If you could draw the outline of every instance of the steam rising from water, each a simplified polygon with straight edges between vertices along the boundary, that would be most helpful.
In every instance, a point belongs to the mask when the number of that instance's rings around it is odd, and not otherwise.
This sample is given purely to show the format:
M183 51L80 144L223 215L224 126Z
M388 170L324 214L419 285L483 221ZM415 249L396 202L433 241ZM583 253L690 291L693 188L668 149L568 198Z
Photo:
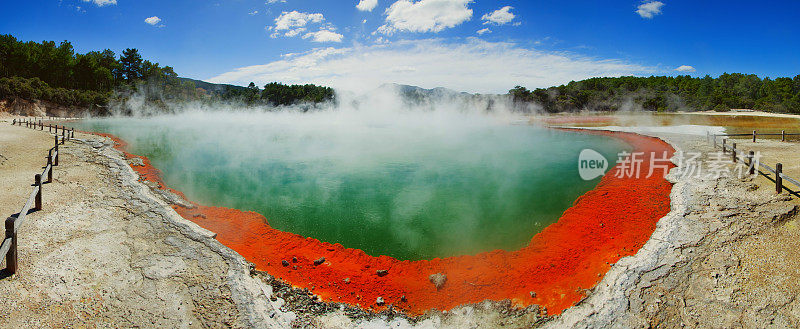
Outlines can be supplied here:
M465 101L454 98L416 102L414 107L390 91L367 97L344 99L303 113L309 108L257 109L202 105L175 107L175 114L90 120L83 123L84 128L112 133L129 142L131 153L148 156L164 173L167 184L184 192L191 199L204 204L256 211L266 216L272 227L367 251L374 256L383 254L405 259L440 257L498 249L514 249L524 246L534 234L557 218L576 198L597 183L581 181L577 172L577 154L584 148L594 148L613 161L624 146L612 139L511 124L526 120L508 110L502 101Z

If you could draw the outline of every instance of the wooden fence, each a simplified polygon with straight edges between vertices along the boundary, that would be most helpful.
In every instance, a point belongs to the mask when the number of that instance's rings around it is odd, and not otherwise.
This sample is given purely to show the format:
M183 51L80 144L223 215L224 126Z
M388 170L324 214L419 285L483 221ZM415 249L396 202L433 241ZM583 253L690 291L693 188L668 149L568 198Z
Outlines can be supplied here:
M69 139L74 137L74 128L68 129L64 125L60 126L51 124L44 124L43 120L31 119L19 120L15 119L12 121L12 125L24 126L28 128L43 130L46 126L49 132L58 135L60 128L61 130L61 135L62 139Z
M42 210L42 205L43 183L51 183L53 178L53 167L58 166L59 160L59 144L63 144L68 140L74 137L74 129L68 130L62 126L62 136L58 134L58 126L48 125L51 131L55 128L54 141L54 146L48 150L47 163L42 173L34 175L34 186L33 190L19 213L6 219L5 224L5 236L0 245L0 259L5 256L6 262L6 267L5 271L9 274L15 274L18 268L17 238L20 227L27 215L32 211ZM24 125L29 128L43 130L44 126L40 120L37 126L36 120L22 120L18 121L15 119L12 124ZM41 181L46 175L46 182Z
M770 167L759 160L754 165L755 157L755 152L751 150L746 153L738 149L736 143L732 141L731 145L727 145L727 142L730 137L738 137L751 136L754 143L756 140L757 136L781 136L781 141L785 141L787 136L800 136L800 133L795 133L787 134L784 129L780 134L774 133L758 133L754 130L751 134L711 134L707 132L707 139L710 144L713 139L713 145L716 150L719 144L717 138L720 137L721 141L722 154L731 153L731 161L734 163L740 163L749 166L749 175L755 175L756 171L768 178L768 175L761 171L762 169L775 175L774 178L776 192L780 193L785 189L790 192L794 192L785 185L784 180L800 188L800 182L797 180L783 173L783 167L782 163L776 163L775 168Z

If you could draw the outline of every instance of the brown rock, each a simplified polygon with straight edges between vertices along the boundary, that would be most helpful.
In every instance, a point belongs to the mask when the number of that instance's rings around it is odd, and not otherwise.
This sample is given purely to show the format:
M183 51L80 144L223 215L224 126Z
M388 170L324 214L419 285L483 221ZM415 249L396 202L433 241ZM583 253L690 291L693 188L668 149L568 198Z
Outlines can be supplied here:
M441 273L437 273L429 276L429 281L434 284L437 289L438 290L442 288L446 282L447 281L447 277L445 274Z

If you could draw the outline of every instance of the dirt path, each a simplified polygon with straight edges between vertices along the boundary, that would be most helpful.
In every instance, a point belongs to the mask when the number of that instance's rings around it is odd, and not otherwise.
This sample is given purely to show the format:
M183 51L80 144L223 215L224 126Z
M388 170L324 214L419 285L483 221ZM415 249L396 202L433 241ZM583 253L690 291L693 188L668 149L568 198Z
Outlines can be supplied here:
M6 123L1 123L0 130L0 186L4 187L0 197L0 215L2 219L19 211L30 194L32 189L31 185L34 180L34 175L42 171L42 166L46 163L45 159L48 149L52 147L54 143L52 137L39 131L18 127L11 127ZM43 200L46 204L50 200Z
M292 317L275 310L269 299L271 288L250 276L249 264L213 239L209 233L184 220L137 182L134 174L107 142L93 136L77 135L89 142L67 142L61 149L60 165L54 169L54 182L43 186L43 209L28 216L19 231L19 269L16 275L0 279L0 327L162 327L167 328L234 327L283 327ZM53 141L50 134L0 122L0 183L4 187L0 197L0 212L4 218L19 211L31 190L32 177L45 163L45 156Z

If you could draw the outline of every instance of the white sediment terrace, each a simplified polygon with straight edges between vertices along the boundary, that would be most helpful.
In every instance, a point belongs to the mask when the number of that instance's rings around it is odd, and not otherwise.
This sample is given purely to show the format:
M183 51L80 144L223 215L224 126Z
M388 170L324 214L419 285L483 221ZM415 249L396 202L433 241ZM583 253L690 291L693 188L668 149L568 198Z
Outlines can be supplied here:
M612 267L587 298L543 326L552 328L705 327L796 327L800 320L791 291L770 291L769 282L749 286L747 269L742 268L739 258L743 256L735 251L736 243L789 221L796 221L796 202L787 194L776 195L768 181L749 178L744 179L725 177L717 178L686 175L686 168L676 167L666 177L674 184L671 194L671 211L657 223L657 227L649 241L633 256L623 258ZM601 129L632 132L658 137L670 143L676 150L714 152L705 139L707 127L699 126L673 127L605 127ZM787 271L784 280L797 275Z

